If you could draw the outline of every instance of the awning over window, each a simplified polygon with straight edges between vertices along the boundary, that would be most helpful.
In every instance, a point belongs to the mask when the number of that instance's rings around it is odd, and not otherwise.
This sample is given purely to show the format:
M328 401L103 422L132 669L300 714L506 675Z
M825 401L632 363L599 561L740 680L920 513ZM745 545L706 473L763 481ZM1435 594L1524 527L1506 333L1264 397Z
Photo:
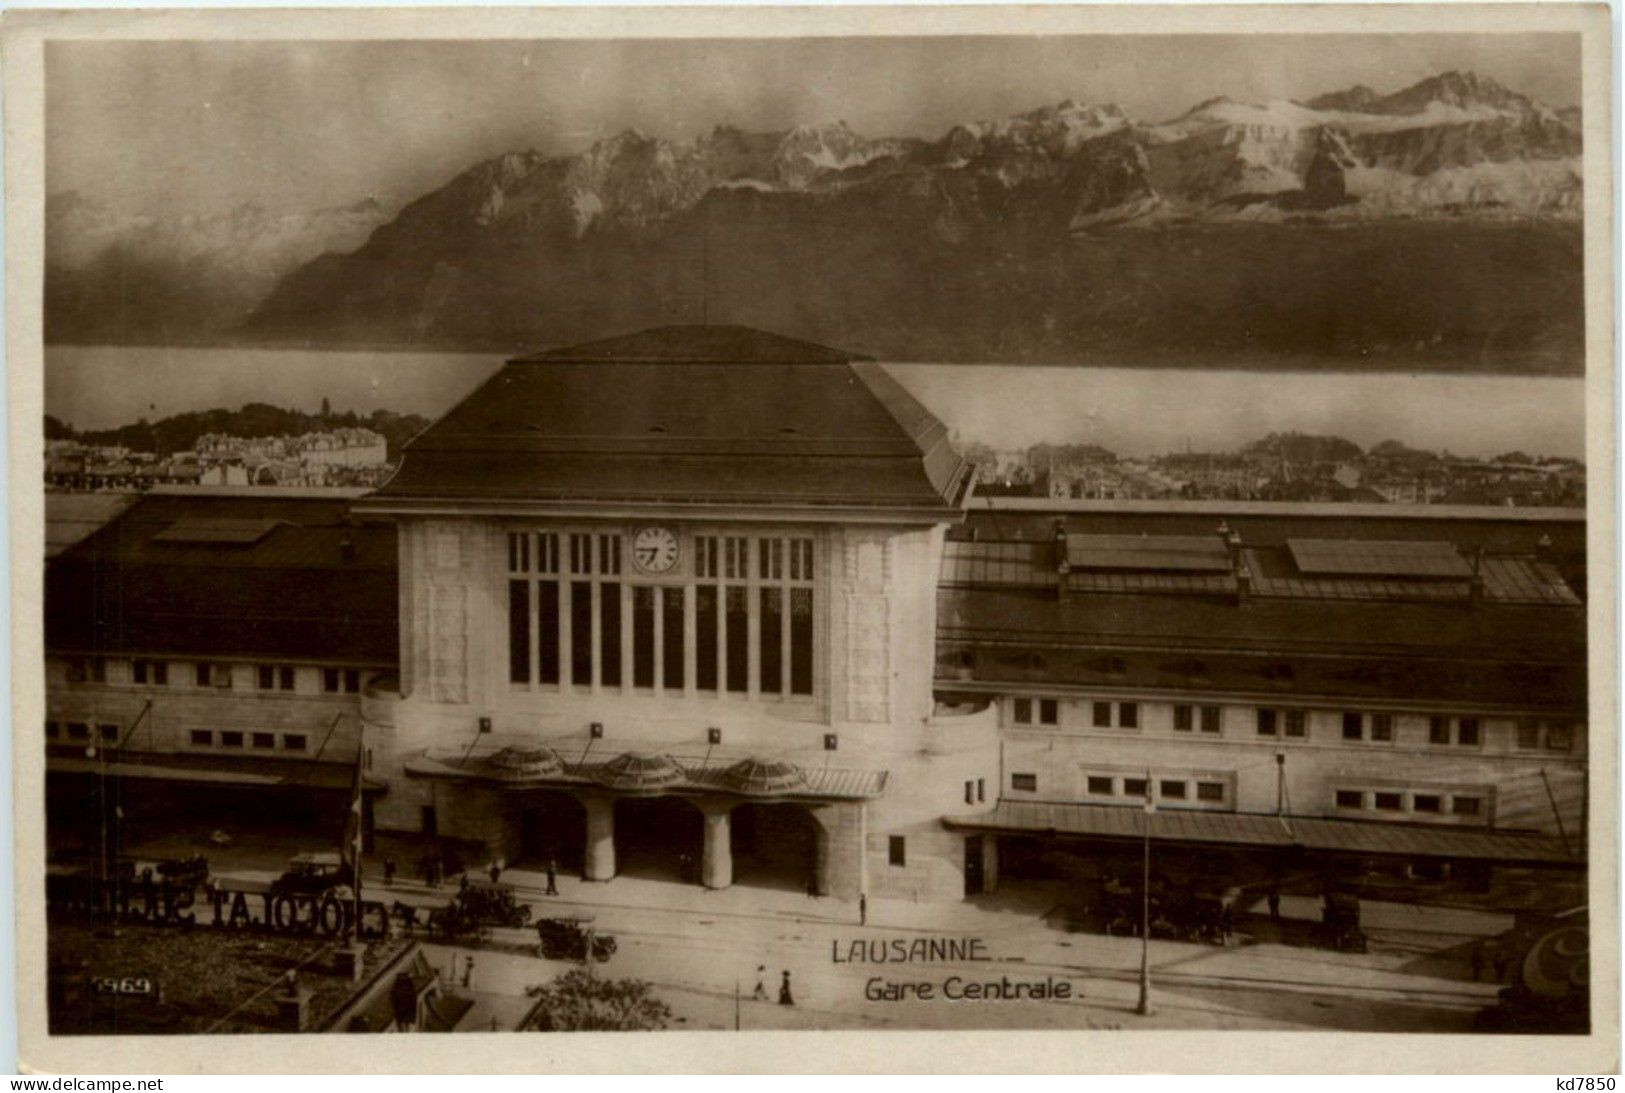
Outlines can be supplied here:
M1148 819L1153 840L1255 847L1301 847L1311 850L1360 854L1481 860L1514 863L1581 864L1583 859L1569 852L1558 838L1543 835L1499 832L1467 828L1316 818L1165 809L1149 814L1139 807L1001 800L990 813L944 818L948 827L1006 833L1142 839Z

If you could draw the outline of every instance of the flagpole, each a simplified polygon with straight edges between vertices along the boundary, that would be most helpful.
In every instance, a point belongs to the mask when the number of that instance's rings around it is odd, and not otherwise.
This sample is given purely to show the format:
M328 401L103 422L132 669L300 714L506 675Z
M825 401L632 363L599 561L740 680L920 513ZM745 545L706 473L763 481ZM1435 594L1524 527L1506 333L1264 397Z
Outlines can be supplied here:
M1142 945L1139 998L1136 1013L1142 1016L1148 1016L1154 1013L1151 1002L1151 985L1149 953L1150 911L1150 863L1151 831L1155 807L1150 769L1146 773L1146 795L1143 840L1142 901Z

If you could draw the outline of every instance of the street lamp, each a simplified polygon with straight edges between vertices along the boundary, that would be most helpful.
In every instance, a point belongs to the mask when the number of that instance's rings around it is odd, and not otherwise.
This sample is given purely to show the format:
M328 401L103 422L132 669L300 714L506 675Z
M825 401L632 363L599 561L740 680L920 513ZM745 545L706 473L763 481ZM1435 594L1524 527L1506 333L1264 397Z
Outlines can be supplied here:
M1149 953L1150 909L1150 855L1152 822L1155 810L1151 773L1148 768L1146 776L1145 816L1143 838L1142 905L1142 944L1139 998L1136 1013L1142 1016L1149 1016L1154 1012L1151 1000L1151 983Z

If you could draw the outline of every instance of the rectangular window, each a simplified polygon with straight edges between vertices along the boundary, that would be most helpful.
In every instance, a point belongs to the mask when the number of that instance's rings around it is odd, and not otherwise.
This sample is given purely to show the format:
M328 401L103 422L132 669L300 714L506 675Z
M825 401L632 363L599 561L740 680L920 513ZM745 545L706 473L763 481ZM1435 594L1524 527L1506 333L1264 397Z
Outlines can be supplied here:
M1364 802L1364 795L1362 791L1337 790L1335 794L1335 803L1338 808L1359 809L1363 808Z
M790 592L791 604L791 692L796 695L811 695L813 691L813 614L814 592L812 588L792 588ZM811 566L811 541L807 540L807 573Z
M275 738L272 733L262 732L256 732L252 734L252 743L254 748L259 749L270 749L274 747L275 743Z
M510 670L510 682L529 683L531 678L531 657L530 640L531 610L530 597L531 582L527 580L510 580L509 585L509 603L508 607ZM324 672L324 689L336 690L336 671L327 668Z
M1138 728L1138 704L1130 702L1119 703L1118 709L1119 713L1119 726L1125 728Z
M1472 796L1453 796L1452 801L1452 812L1457 815L1471 815L1475 816L1480 813L1481 803L1480 798Z
M1402 809L1402 794L1395 792L1387 792L1379 791L1374 793L1374 800L1375 808L1379 810L1397 811Z
M98 731L99 739L105 743L116 743L119 739L121 731L119 726L115 724L104 723L98 725Z
M974 780L969 780L964 783L964 799L966 804L975 804L975 785Z
M760 611L759 628L759 690L764 694L781 694L783 687L783 589L777 586L759 588ZM767 554L767 562L778 566L779 556L776 550ZM763 540L762 545L778 548L781 544L776 540Z
M1220 732L1221 724L1222 708L1218 706L1203 706L1201 712L1201 732L1216 734Z
M1181 800L1185 799L1187 789L1185 781L1161 780L1159 784L1159 793L1162 798Z
M633 586L631 590L632 608L633 686L639 688L653 688L655 683L655 635L654 630L656 589L648 586Z
M744 693L748 691L749 627L748 589L743 586L725 586L726 688L729 692ZM741 545L741 565L744 551ZM741 544L746 540L736 540Z
M1193 728L1193 707L1186 705L1174 705L1173 710L1173 727L1176 732L1191 732Z
M222 746L228 747L241 748L244 744L244 733L237 731L223 731L220 735L220 742Z
M1541 739L1541 723L1532 719L1523 719L1518 722L1516 743L1519 749L1534 749L1540 747Z
M663 620L662 653L663 657L662 687L672 690L681 690L685 688L685 633L684 588L661 589Z
M976 781L976 795L978 803L985 802L985 779L979 778Z
M1302 738L1306 736L1306 714L1304 710L1285 710L1284 735L1288 737Z
M1438 795L1426 794L1418 794L1413 796L1413 811L1427 813L1437 813L1441 811L1441 799Z
M1126 797L1144 798L1148 794L1148 780L1141 778L1124 778L1123 783L1123 792Z
M889 864L893 866L902 867L906 865L906 841L904 836L893 836L888 837L888 856Z
M57 739L60 735L60 727L58 722L53 720L47 720L45 724L45 735L47 739Z
M1114 796L1114 779L1106 776L1088 776L1087 781L1087 792L1092 795L1103 796Z
M274 689L275 684L275 670L273 666L267 665L260 665L257 669L257 684L259 689L266 690Z
M599 560L598 573L612 575L619 575L621 571L621 537L617 535L599 535Z
M90 737L90 732L89 725L85 723L72 722L67 725L67 735L70 740L79 741L88 741Z
M621 686L622 667L621 646L621 585L617 583L604 583L599 586L600 600L600 639L601 683L608 688Z
M1033 773L1011 773L1011 790L1031 792L1037 790L1037 776Z
M291 666L281 666L278 671L278 680L280 689L290 691L295 690L295 669Z
M212 673L213 665L205 662L200 662L195 665L195 685L199 687L207 687L212 686Z
M775 539L762 539L757 542L759 557L758 577L765 580L783 580L783 541Z
M748 552L749 540L741 537L727 537L724 541L724 575L728 580L746 580L748 573Z
M1092 726L1097 727L1111 727L1111 704L1107 702L1093 702L1092 707Z
M304 751L306 747L306 736L302 734L286 734L283 738L283 746L285 750L296 751Z
M593 617L591 593L592 587L591 583L578 581L570 584L571 663L573 684L580 686L590 685L592 678L592 636Z
M340 689L340 671L335 668L322 668L322 684L324 693L337 693ZM510 582L510 584L518 584L523 586L524 582Z
M696 687L701 690L714 691L719 689L718 639L719 629L718 606L718 589L714 586L702 586L695 589L696 607Z
M1041 724L1054 725L1058 724L1058 701L1054 699L1040 699L1038 704L1039 710L1039 720Z
M1225 787L1223 783L1217 782L1197 782L1197 797L1199 801L1214 802L1222 802L1225 797Z
M560 677L560 612L559 607L560 585L553 582L545 582L537 585L537 681L542 684L558 684Z
M557 574L559 570L559 537L557 533L539 533L536 538L536 551L537 571L544 574Z
M1371 721L1371 740L1379 742L1391 742L1393 738L1393 715L1385 713L1372 714Z
M342 685L344 693L359 693L360 687L360 669L344 669L342 677Z
M1353 712L1345 712L1342 716L1342 736L1344 740L1362 740L1364 736L1364 719L1362 714Z
M1273 736L1277 734L1277 712L1273 709L1261 708L1256 711L1256 726L1258 735Z
M579 575L591 572L592 553L591 548L591 536L577 533L569 535L570 573Z
M696 555L696 575L701 578L713 579L718 577L718 539L713 536L702 536L695 539Z
M508 533L508 567L511 572L525 572L529 570L530 536L524 533Z
M1557 752L1567 752L1573 749L1573 734L1570 726L1562 724L1554 724L1547 727L1546 738L1546 750Z
M1028 698L1015 698L1012 704L1012 720L1019 724L1032 724L1032 700Z
M1457 743L1462 746L1476 747L1480 745L1481 739L1480 720L1475 717L1465 717L1458 720L1457 731Z
M193 746L211 746L213 743L213 732L210 730L192 730L190 733L190 741Z
M1431 716L1429 723L1429 744L1446 744L1450 743L1450 731L1448 718L1441 716Z
M96 657L89 659L88 666L90 681L97 683L106 683L106 677L107 662L105 658Z
M809 539L791 539L790 579L800 581L810 581L814 580L813 565L813 540Z
M134 683L140 685L146 685L149 681L149 662L142 660L135 660L132 665L132 678Z

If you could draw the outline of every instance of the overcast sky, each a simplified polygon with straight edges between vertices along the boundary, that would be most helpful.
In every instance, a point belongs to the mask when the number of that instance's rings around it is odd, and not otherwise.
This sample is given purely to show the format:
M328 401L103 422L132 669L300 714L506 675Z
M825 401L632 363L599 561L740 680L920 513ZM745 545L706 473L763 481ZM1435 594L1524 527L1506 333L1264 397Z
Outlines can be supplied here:
M1000 117L1064 99L1116 103L1140 120L1160 122L1218 94L1249 101L1307 97L1362 82L1385 94L1447 69L1472 70L1560 108L1581 99L1577 35L1281 35L1193 36L470 42L57 42L47 50L47 187L52 192L75 190L126 211L213 211L252 199L277 209L338 204L377 194L399 203L432 189L478 160L509 150L574 151L626 127L685 141L721 123L762 130L839 120L868 135L937 137L957 122Z

